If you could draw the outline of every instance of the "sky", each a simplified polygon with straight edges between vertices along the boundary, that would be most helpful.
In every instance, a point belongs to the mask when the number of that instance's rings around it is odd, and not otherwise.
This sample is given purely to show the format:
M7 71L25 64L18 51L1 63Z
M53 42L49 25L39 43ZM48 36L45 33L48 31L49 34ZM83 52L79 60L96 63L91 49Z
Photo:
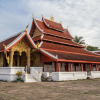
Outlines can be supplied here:
M100 0L0 0L0 41L1 41L15 34L24 30L25 30L25 27L29 24L28 32L29 32L31 27L32 21L32 14L33 14L35 18L41 20L41 13L45 18L50 19L51 16L53 16L55 20L55 22L62 22L63 27L68 29L71 35L74 37L75 35L79 36L83 36L84 40L85 40L86 44L94 46L98 46L100 49Z

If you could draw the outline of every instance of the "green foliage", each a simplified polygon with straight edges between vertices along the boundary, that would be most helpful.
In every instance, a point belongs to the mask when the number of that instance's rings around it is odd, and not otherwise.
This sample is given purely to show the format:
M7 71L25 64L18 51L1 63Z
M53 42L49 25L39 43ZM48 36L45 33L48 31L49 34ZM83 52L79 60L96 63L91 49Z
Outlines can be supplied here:
M84 41L82 36L79 37L77 36L74 37L74 42L78 43L79 44L85 44L85 39Z
M86 48L87 50L92 51L96 51L100 50L99 47L96 47L88 45Z

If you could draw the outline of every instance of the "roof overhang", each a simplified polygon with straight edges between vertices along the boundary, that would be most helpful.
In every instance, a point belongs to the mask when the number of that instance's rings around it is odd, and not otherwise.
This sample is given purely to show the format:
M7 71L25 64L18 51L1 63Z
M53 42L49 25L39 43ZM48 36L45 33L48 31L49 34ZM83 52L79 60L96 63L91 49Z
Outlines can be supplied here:
M37 48L34 42L28 33L24 32L22 32L16 39L6 46L6 47L4 51L7 51L20 41L20 40L26 36L27 36L27 37L31 44L34 48Z

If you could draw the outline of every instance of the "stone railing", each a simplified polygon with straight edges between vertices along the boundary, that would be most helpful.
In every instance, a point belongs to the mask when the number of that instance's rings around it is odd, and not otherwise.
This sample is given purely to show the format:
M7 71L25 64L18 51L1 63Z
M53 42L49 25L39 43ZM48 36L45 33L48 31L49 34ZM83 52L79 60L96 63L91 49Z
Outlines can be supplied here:
M42 71L42 67L31 67L30 69L30 73L37 81L41 81Z

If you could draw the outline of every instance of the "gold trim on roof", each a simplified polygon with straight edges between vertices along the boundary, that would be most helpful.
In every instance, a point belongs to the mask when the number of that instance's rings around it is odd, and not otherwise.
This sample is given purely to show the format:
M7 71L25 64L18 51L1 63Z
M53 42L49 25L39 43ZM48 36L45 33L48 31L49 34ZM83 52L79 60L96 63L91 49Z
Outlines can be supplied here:
M55 17L51 16L50 21L54 22L54 18Z
M29 23L26 27L26 28L24 32L27 32L27 27L28 29Z

